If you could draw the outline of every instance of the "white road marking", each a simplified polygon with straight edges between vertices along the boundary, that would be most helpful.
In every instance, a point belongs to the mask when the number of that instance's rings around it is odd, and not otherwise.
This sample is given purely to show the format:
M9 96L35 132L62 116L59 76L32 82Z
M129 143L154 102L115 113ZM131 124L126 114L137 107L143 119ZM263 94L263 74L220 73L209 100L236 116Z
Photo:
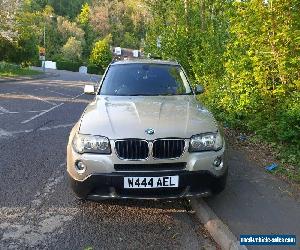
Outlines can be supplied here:
M12 133L7 131L0 128L0 138L3 137L8 137L12 136Z
M48 110L44 111L39 114L32 117L26 120L21 122L21 124L25 124L45 114L63 105L65 103L62 103L53 107Z
M65 104L66 103L62 103L53 107L48 110L44 111L41 113L30 118L26 120L21 122L21 124L25 124L45 114ZM84 94L85 93L82 93L78 95L71 98L69 99L72 100L76 99Z
M63 96L69 97L73 97L73 96L66 94L65 94L51 90L47 89L48 92L50 92Z
M33 129L29 129L25 130L15 131L11 132L11 134L12 136L16 134L25 133L31 133L35 130Z
M72 100L76 99L81 96L85 94L83 93L82 93L70 99Z
M0 106L0 111L4 113L8 113L10 111L4 108L5 107Z
M17 131L12 131L12 132L4 130L0 128L0 138L3 137L10 137L15 135L16 134L27 133L31 133L35 131L34 129L21 130ZM71 123L69 124L63 124L47 127L42 127L37 129L36 130L37 131L44 131L56 129L63 128L73 127L75 124L76 123Z
M62 171L60 170L67 164L65 163L61 163L57 168L57 170L52 177L49 178L42 191L41 192L37 192L34 197L34 200L31 201L32 206L31 204L30 208L33 209L40 206L41 205L43 200L45 200L48 195L54 192L54 189L56 185L60 183L63 179Z
M38 130L43 131L55 129L62 128L72 127L76 124L75 123L71 123L71 124L58 125L50 127L43 127L38 129Z
M71 208L52 207L54 208L42 209L26 214L19 219L8 222L1 223L0 227L4 232L2 236L0 245L1 249L7 249L8 245L14 249L26 248L36 248L38 245L40 249L41 248L40 244L47 245L51 242L51 240L55 241L56 236L63 232L61 229L65 223L72 220L76 215L79 211L79 209L70 207ZM32 223L32 221L37 221L36 223ZM5 245L5 241L9 242ZM48 236L51 234L51 237Z
M4 96L9 95L18 94L18 92L8 92L6 93L1 93L0 96Z
M32 91L34 91L46 89L49 87L40 87L42 88L37 88Z
M26 95L28 96L41 101L49 104L55 106L58 104L51 102L39 97L31 95Z
M17 114L32 113L40 113L45 111L47 110L32 110L32 111L30 110L28 111L20 111L22 112L18 111L11 111L3 113L0 113L0 115L9 114Z
M4 220L0 220L0 228L3 232L0 244L0 248L8 248L8 247L17 249L21 247L30 248L40 246L40 244L49 244L49 240L57 238L55 236L62 233L61 229L65 223L72 220L80 210L75 207L66 208L58 207L47 207L41 206L48 198L51 194L53 194L57 185L63 181L63 169L66 164L64 163L59 165L53 175L50 177L41 191L36 193L29 206L30 207L14 207L10 208L4 207L0 208L0 218ZM50 233L52 237L48 237ZM1 217L3 211L4 215Z

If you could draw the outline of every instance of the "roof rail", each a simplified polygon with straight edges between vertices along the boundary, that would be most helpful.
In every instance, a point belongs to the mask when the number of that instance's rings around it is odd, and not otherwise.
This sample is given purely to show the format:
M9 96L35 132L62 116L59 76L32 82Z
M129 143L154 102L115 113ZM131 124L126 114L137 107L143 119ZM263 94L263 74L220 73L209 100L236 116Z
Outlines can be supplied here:
M153 59L162 60L162 56L157 55L153 55L150 53L149 52L147 56L149 59Z
M121 56L114 56L112 60L112 62L122 61L123 60Z
M152 59L163 60L162 56L155 55L151 55L151 53L149 53L148 56L149 59ZM171 57L166 59L166 60L172 61L178 63L177 59L175 59Z

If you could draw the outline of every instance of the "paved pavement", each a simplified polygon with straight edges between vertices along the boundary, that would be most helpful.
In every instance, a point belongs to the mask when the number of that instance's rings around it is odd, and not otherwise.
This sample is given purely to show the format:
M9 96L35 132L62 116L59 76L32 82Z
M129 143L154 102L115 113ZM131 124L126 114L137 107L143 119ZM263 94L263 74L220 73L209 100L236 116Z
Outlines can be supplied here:
M0 249L118 249L142 249L146 248L157 249L216 249L215 245L197 220L194 213L184 201L178 200L170 202L166 201L108 201L97 203L88 201L84 202L77 200L71 192L68 186L65 169L66 153L66 146L69 132L73 125L79 118L86 105L91 101L91 97L82 95L84 82L91 81L90 76L85 76L75 73L59 71L59 75L52 76L42 79L6 82L0 81Z
M244 151L230 147L227 153L227 159L230 167L228 184L225 190L219 196L205 199L209 205L223 222L228 225L232 232L239 238L240 234L291 234L296 235L298 243L296 247L261 247L253 247L249 246L248 249L300 249L300 194L296 192L291 186L267 172L266 172L262 166L257 166L256 163L250 161Z

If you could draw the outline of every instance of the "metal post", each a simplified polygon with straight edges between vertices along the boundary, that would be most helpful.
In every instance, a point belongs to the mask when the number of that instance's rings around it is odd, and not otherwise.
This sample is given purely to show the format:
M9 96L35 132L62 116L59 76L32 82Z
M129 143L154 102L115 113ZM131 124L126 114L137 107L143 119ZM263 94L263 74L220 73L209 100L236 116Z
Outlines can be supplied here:
M44 57L43 70L45 73L45 68L46 54L46 26L44 23L44 46L45 52Z

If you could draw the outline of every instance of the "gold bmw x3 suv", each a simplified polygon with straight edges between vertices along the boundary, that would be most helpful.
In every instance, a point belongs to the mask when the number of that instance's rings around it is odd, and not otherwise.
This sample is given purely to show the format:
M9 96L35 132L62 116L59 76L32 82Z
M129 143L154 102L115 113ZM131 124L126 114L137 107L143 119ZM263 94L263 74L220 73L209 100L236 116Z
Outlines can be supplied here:
M207 196L221 192L225 187L227 176L227 166L224 162L225 143L223 137L213 116L203 105L196 100L196 94L203 93L203 88L199 84L194 90L191 86L185 72L176 61L148 60L127 60L110 63L97 89L90 85L85 85L85 93L95 95L95 99L87 107L71 132L67 149L67 170L70 178L71 186L76 195L83 199L127 198L140 199L178 198L182 197Z

